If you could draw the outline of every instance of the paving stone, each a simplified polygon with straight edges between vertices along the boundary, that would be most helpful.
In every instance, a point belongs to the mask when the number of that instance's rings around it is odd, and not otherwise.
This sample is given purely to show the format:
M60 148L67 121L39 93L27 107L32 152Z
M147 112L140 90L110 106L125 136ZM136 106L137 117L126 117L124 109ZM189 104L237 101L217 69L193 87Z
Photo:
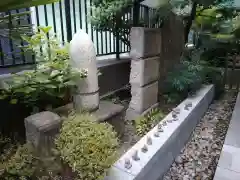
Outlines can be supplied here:
M232 117L227 134L226 139L224 144L229 145L233 145L231 146L239 147L240 149L240 140L239 135L240 119L240 93L237 98L237 99L233 113Z
M218 166L222 167L220 168L225 168L230 170L235 171L240 173L240 148L235 148L237 147L226 145L224 145L222 151L219 161Z
M216 174L213 180L240 180L240 173L235 172L230 170L219 167L218 167L215 174Z

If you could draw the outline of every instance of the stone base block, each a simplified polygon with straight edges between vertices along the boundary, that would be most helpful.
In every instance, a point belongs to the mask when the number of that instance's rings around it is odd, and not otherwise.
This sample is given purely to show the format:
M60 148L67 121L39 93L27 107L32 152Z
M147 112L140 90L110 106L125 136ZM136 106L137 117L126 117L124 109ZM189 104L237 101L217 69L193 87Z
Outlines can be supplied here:
M129 108L132 109L138 113L142 113L153 105L157 103L158 95L158 83L157 81L153 83L143 87L132 86L131 91L132 97L131 101L129 105Z
M149 83L157 80L159 76L159 69L160 61L160 57L156 56L151 58L134 60L131 61L131 66L130 83L133 85L137 85L142 87L147 84Z
M161 31L160 29L152 28L137 27L133 27L131 30L130 36L131 48L130 56L133 58L150 57L152 57L160 54L161 52Z
M117 132L118 136L122 136L123 135L125 126L124 121L124 107L120 105L112 103L113 102L107 101L100 101L99 108L97 111L93 112L93 115L96 116L98 122L107 122L113 126L115 131Z
M73 96L73 101L74 107L77 112L85 111L89 111L91 112L97 110L99 106L99 94L97 91L96 93L86 94L78 94Z
M62 124L62 122L61 118L57 114L47 111L39 113L38 113L25 118L26 140L39 150L42 151L46 151L50 150L53 145L55 136L58 134Z

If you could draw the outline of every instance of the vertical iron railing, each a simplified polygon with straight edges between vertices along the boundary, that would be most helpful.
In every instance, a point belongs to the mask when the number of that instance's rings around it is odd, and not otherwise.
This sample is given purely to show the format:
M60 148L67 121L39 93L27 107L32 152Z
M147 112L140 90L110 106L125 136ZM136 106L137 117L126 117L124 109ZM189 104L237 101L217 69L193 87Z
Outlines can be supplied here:
M130 51L130 47L122 42L120 35L117 30L114 35L113 32L95 30L90 23L88 19L88 15L92 13L90 8L92 0L62 0L56 3L34 7L31 8L31 16L28 16L28 21L22 21L16 22L19 24L24 23L33 24L33 29L35 29L39 26L52 26L53 31L62 43L71 41L74 32L75 34L80 28L90 35L94 43L96 50L98 56L109 55L115 54L118 59L121 53L125 53ZM8 66L33 63L34 59L30 56L27 56L25 53L18 49L20 56L16 56L12 51L17 49L10 38L6 44L7 39L0 39L0 67L4 67ZM154 9L141 4L136 3L129 13L119 18L124 18L132 22L134 26L142 26L142 20L145 27L152 27L151 23L151 19L153 15ZM159 24L155 24L154 27L159 27ZM125 36L129 39L129 33ZM17 10L14 12L17 13L21 11ZM23 42L20 43L23 45Z
M23 51L23 49L18 46L23 46L26 44L21 40L16 40L9 37L14 37L11 35L14 35L10 29L14 28L13 32L17 31L18 26L22 25L25 27L31 24L30 16L31 15L27 14L18 18L11 18L14 14L18 13L22 13L30 10L27 8L23 8L25 9L21 9L9 11L5 13L1 13L2 16L8 16L10 17L6 20L8 31L6 28L4 32L8 32L8 36L7 37L5 33L0 35L0 67L4 67L15 66L26 64L30 64L34 63L34 59L32 55Z

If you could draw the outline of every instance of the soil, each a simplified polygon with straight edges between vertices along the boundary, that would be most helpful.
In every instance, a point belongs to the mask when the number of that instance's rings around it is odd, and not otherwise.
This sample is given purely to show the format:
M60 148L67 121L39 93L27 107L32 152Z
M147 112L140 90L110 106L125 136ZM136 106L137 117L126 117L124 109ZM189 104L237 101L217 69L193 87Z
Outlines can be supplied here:
M120 141L119 154L122 155L127 151L136 143L142 138L136 134L135 125L134 126L134 121L125 121L125 131L122 137L120 137ZM118 92L118 93L111 96L106 99L111 101L116 104L120 104L125 107L125 111L127 110L129 103L131 99L131 95L128 89L125 89ZM172 109L176 107L183 99L179 100L175 102L167 102L165 97L164 96L160 96L159 100L159 104L158 108L165 114L167 114L172 111ZM160 118L158 122L162 121L161 120ZM124 114L124 116L123 119L125 116Z

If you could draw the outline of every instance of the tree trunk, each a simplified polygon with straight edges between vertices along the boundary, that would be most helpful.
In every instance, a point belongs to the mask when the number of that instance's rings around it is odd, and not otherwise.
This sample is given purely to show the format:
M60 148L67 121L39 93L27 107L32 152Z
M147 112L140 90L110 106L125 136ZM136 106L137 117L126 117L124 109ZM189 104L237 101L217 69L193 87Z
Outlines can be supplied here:
M187 18L187 21L184 32L185 43L189 42L188 41L188 36L192 25L193 19L194 21L196 16L197 2L195 1L194 0L190 16Z

